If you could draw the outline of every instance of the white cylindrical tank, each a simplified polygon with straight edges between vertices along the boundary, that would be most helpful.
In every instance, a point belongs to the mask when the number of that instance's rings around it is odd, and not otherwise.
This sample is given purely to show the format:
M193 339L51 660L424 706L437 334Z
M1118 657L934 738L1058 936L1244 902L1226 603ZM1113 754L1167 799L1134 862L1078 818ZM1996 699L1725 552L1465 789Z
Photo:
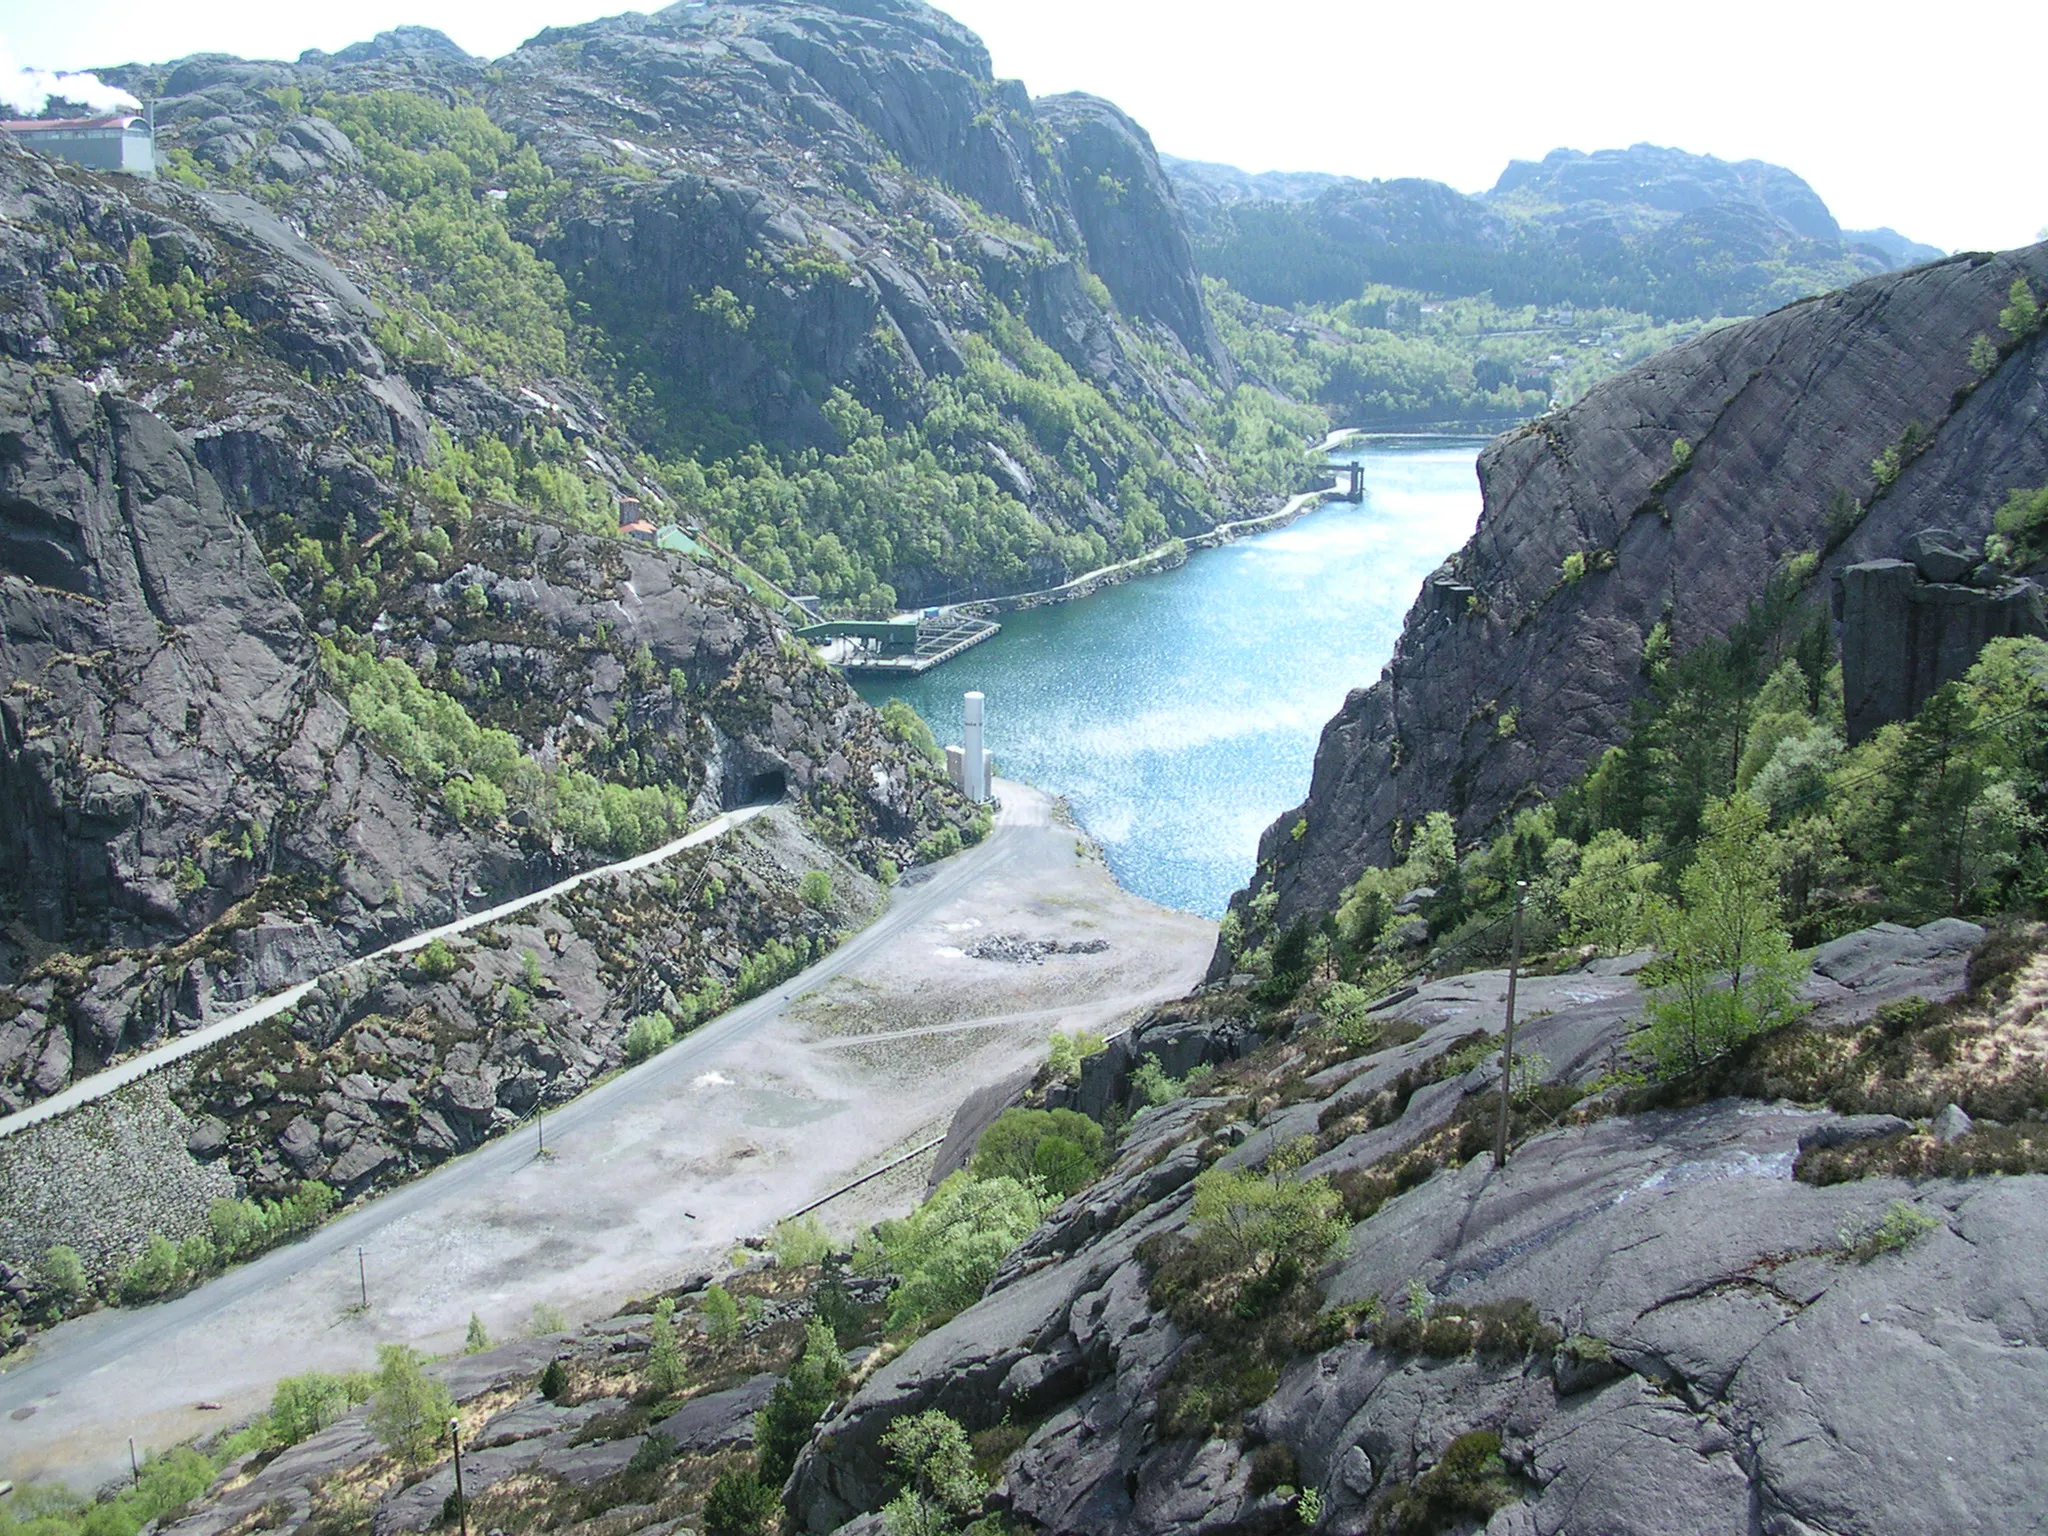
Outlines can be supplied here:
M986 755L983 743L984 696L979 690L965 693L963 708L963 790L969 799L978 802L985 800L988 794Z

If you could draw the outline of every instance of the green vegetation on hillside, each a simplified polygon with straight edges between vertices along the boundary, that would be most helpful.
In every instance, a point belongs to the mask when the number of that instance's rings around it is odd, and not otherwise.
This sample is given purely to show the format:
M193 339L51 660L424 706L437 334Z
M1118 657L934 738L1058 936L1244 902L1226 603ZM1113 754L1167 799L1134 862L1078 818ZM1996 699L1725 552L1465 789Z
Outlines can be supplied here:
M510 388L581 376L650 451L635 456L634 473L672 495L671 515L703 525L783 590L819 593L833 614L884 614L902 603L1048 584L1214 522L1238 505L1299 488L1307 463L1304 445L1325 429L1322 413L1251 387L1205 399L1184 391L1184 419L1086 379L999 299L956 338L965 368L956 378L903 368L865 405L831 379L805 378L833 441L818 447L779 446L728 399L678 382L673 357L698 350L694 327L707 322L744 336L754 317L730 289L715 286L659 336L602 290L573 293L543 250L566 218L602 203L601 183L555 173L471 100L381 89L290 104L325 116L350 135L378 197L320 210L315 237L378 278L372 286L387 311L374 336L391 361L414 370L484 371ZM550 428L525 442L437 437L434 463L400 474L440 514L460 516L485 503L516 505L595 529L611 527L608 489ZM204 302L176 273L148 285L146 259L119 299L122 335ZM749 254L750 275L805 290L856 277L828 249L790 262ZM981 283L973 268L941 256L928 226L898 215L903 243L965 284ZM303 217L301 189L253 178L253 159L223 179ZM1126 343L1160 383L1198 369L1132 332ZM77 325L88 344L111 324L85 296ZM1029 508L1019 498L1009 466L1022 466L1034 486ZM1084 271L1082 289L1107 311L1108 290Z
M2034 490L2014 489L1995 515L1995 532L1986 543L1986 557L1994 565L2011 570L2022 570L2048 559L2048 485Z
M1887 725L1851 748L1843 737L1839 668L1830 664L1825 620L1808 618L1797 579L1810 562L1796 562L1730 633L1674 656L1660 624L1645 649L1646 683L1627 737L1551 803L1524 809L1491 841L1458 851L1448 817L1434 814L1412 832L1400 866L1365 869L1326 921L1273 932L1274 894L1261 889L1225 922L1225 937L1274 992L1290 994L1320 976L1384 989L1426 954L1433 966L1496 963L1506 952L1517 882L1526 882L1525 935L1529 952L1586 944L1612 954L1653 943L1667 952L1652 1047L1662 1060L1697 1060L1788 1015L1788 941L1809 945L1885 919L1913 924L1948 915L1984 916L2048 903L2048 643L1994 640L1963 679L1940 688L1912 720ZM1710 992L1704 979L1736 966L1750 979L1732 992ZM1429 950L1408 950L1416 923L1427 927ZM1434 890L1396 914L1395 902L1424 886Z
M1036 1180L1049 1194L1062 1198L1090 1183L1104 1162L1104 1131L1098 1123L1073 1110L1010 1109L998 1117L982 1134L970 1168L977 1179L1010 1178L1023 1185Z
M1214 277L1206 285L1220 334L1247 370L1298 400L1322 404L1339 424L1377 427L1521 420L1576 398L1597 382L1701 331L1700 322L1664 322L1621 309L1580 310L1567 316L1539 311L1534 305L1502 306L1488 296L1458 298L1373 284L1338 302L1284 308L1257 304Z
M410 776L438 796L441 806L458 821L494 822L514 807L528 812L536 828L558 830L584 848L621 857L639 852L680 834L688 825L688 797L669 785L634 787L600 779L580 769L542 769L508 732L478 726L460 702L423 684L403 658L378 656L323 639L319 642L322 664L357 724Z
M1295 1170L1315 1152L1312 1137L1275 1147L1262 1168L1228 1169L1212 1165L1196 1177L1189 1234L1164 1231L1146 1239L1137 1250L1150 1272L1150 1298L1196 1340L1175 1362L1160 1394L1161 1427L1168 1435L1214 1435L1272 1394L1281 1366L1316 1337L1321 1296L1313 1277L1324 1262L1342 1252L1349 1233L1342 1198L1325 1177L1302 1179Z
M567 295L557 271L514 233L542 214L559 191L531 146L520 146L476 105L450 104L422 93L383 90L323 99L317 108L346 132L363 156L366 173L389 202L368 212L352 232L351 244L376 247L402 264L412 280L387 294L400 305L380 326L375 339L394 360L437 365L461 359L518 379L568 368L571 324Z
M1309 461L1304 444L1323 430L1323 413L1246 387L1197 414L1199 437L1161 414L1114 401L998 305L987 337L963 333L964 376L926 380L910 418L895 426L840 388L823 409L840 442L836 451L806 449L779 457L757 442L724 457L678 456L659 460L654 473L681 505L702 516L746 561L786 590L818 593L831 611L883 616L913 594L918 602L1054 583L1219 520L1228 510L1206 483L1184 468L1205 445L1243 501L1298 489ZM993 477L992 449L1033 468L1060 523L1027 507ZM1117 507L1119 521L1102 528L1087 521L1087 497L1103 498ZM919 584L915 594L896 590L907 576Z
M891 1298L890 1327L915 1330L941 1322L976 1301L1002 1261L1056 1203L1036 1181L1022 1181L1006 1175L981 1179L964 1170L949 1176L909 1217L881 1222L856 1255L856 1266L869 1273L893 1274L899 1282Z

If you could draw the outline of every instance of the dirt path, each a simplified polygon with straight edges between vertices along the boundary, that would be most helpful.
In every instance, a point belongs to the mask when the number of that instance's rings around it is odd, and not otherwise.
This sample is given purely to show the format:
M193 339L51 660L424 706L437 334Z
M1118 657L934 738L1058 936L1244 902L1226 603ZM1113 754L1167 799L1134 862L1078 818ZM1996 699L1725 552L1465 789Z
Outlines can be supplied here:
M64 1478L83 1487L125 1471L128 1435L141 1447L165 1446L258 1409L281 1374L368 1365L377 1342L399 1340L439 1352L457 1348L473 1311L499 1339L516 1333L543 1303L577 1318L601 1315L691 1269L716 1265L737 1241L940 1131L966 1094L1040 1056L1053 1023L1099 1028L1199 981L1215 938L1212 922L1154 906L1119 890L1085 841L1034 790L1002 783L1003 815L988 842L898 890L883 917L825 961L546 1118L547 1158L523 1134L493 1143L169 1304L96 1313L45 1334L30 1358L0 1378L0 1476ZM846 1232L916 1198L920 1161L826 1206L826 1225ZM1019 964L969 958L975 934L1106 942L1107 949ZM362 1246L370 1305L360 1307L357 1247Z

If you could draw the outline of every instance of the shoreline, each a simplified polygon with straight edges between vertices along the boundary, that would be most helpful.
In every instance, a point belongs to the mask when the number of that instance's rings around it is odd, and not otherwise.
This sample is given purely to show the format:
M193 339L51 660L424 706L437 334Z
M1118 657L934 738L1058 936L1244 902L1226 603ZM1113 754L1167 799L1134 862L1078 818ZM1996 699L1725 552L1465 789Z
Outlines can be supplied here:
M1192 551L1217 548L1244 537L1285 527L1340 495L1334 478L1330 484L1295 494L1274 511L1220 523L1206 531L1173 540L1137 556L1088 571L1052 588L973 599L943 606L943 610L987 618L1077 600L1132 579L1179 569ZM1451 423L1441 430L1384 431L1357 427L1332 430L1314 451L1325 456L1365 441L1489 440L1505 429Z
M1335 483L1295 494L1274 511L1223 523L1201 533L1174 540L1138 556L1086 572L1052 588L972 600L952 605L947 611L987 617L1073 601L1137 577L1163 573L1184 566L1191 551L1220 547L1241 537L1283 527L1314 510L1336 494Z

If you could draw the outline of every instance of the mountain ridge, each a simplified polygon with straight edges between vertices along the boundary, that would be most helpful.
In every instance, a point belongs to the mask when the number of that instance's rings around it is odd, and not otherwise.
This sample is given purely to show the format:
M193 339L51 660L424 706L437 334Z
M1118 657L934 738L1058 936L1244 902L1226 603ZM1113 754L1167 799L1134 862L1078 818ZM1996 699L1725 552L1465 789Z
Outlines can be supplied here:
M1337 300L1352 295L1260 274L1257 243L1279 233L1326 251L1351 286L1373 279L1443 293L1472 293L1490 284L1514 287L1517 302L1620 302L1666 315L1756 312L1873 273L1934 258L1928 248L1885 230L1845 234L1814 190L1792 170L1756 159L1735 162L1642 143L1588 153L1558 148L1539 161L1511 160L1491 188L1469 195L1425 178L1363 179L1314 173L1245 173L1210 163L1168 161L1207 265L1252 297L1270 303ZM1407 262L1389 263L1402 248L1413 248Z

